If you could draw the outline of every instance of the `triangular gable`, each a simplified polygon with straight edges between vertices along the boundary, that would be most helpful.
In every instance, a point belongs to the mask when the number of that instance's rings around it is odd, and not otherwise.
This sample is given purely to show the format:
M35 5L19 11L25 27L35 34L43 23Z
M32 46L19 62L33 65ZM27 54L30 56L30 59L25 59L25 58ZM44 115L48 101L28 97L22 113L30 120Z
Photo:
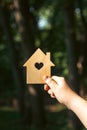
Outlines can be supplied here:
M42 59L42 61L46 58L48 58L48 63L51 65L49 66L55 66L50 60L50 54L49 56L49 57L47 57L47 55L48 53L51 54L48 52L46 54L43 53L39 47L35 52L35 53L32 54L32 55L23 66L27 66L29 63L30 61L31 63L32 59L38 60L38 62L41 62Z

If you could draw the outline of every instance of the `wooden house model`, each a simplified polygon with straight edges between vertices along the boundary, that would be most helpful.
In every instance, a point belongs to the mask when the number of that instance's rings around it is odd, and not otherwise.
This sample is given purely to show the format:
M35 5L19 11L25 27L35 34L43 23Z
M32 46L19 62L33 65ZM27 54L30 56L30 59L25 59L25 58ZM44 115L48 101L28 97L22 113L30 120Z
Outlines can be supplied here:
M45 54L41 51L42 50L38 48L35 52L26 62L23 66L26 67L26 80L27 84L43 84L44 83L43 79L42 79L44 75L52 76L51 75L51 66L56 66L51 62L50 57L50 52L48 52Z

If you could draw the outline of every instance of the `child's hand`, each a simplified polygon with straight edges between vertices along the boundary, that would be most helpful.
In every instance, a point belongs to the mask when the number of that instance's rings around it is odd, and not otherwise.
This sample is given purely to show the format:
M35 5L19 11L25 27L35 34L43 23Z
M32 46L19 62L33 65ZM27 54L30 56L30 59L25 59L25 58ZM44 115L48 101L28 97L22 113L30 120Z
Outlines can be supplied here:
M54 98L55 97L59 102L64 104L65 105L71 110L75 113L82 122L87 129L87 101L82 98L73 91L67 83L65 79L63 77L53 76L51 78L47 76L44 76L43 79L44 80L46 84L45 83L44 88L51 96L52 97Z
M44 86L44 90L45 90L49 93L52 98L57 98L57 100L61 103L66 104L67 100L67 97L69 93L71 90L66 81L63 77L53 76L52 77L44 76L43 79L44 80L46 84Z

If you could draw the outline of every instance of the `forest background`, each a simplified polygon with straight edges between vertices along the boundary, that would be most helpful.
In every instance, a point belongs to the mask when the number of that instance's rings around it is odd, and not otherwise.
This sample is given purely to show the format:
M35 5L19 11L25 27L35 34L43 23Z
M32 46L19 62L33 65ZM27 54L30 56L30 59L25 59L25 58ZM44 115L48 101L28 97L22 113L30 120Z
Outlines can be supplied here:
M25 70L23 67L23 65L28 58L34 53L37 48L40 48L44 53L51 52L51 58L52 62L56 65L52 70L52 75L65 76L70 83L72 88L79 94L86 99L87 97L87 1L85 0L1 0L0 3L0 129L7 130L39 130L41 129L46 130L50 129L51 130L68 130L66 129L75 130L86 130L76 116L64 106L59 104L55 99L51 99L49 95L45 92L42 85L26 85L26 79Z

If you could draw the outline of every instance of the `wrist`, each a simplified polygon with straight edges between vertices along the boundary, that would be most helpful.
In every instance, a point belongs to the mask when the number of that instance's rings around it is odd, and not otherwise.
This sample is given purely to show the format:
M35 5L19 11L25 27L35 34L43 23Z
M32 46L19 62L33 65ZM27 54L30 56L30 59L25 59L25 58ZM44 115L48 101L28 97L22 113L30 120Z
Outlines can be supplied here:
M69 88L66 93L64 97L64 99L63 103L66 107L67 106L68 109L72 110L72 106L76 99L78 95L70 88Z

